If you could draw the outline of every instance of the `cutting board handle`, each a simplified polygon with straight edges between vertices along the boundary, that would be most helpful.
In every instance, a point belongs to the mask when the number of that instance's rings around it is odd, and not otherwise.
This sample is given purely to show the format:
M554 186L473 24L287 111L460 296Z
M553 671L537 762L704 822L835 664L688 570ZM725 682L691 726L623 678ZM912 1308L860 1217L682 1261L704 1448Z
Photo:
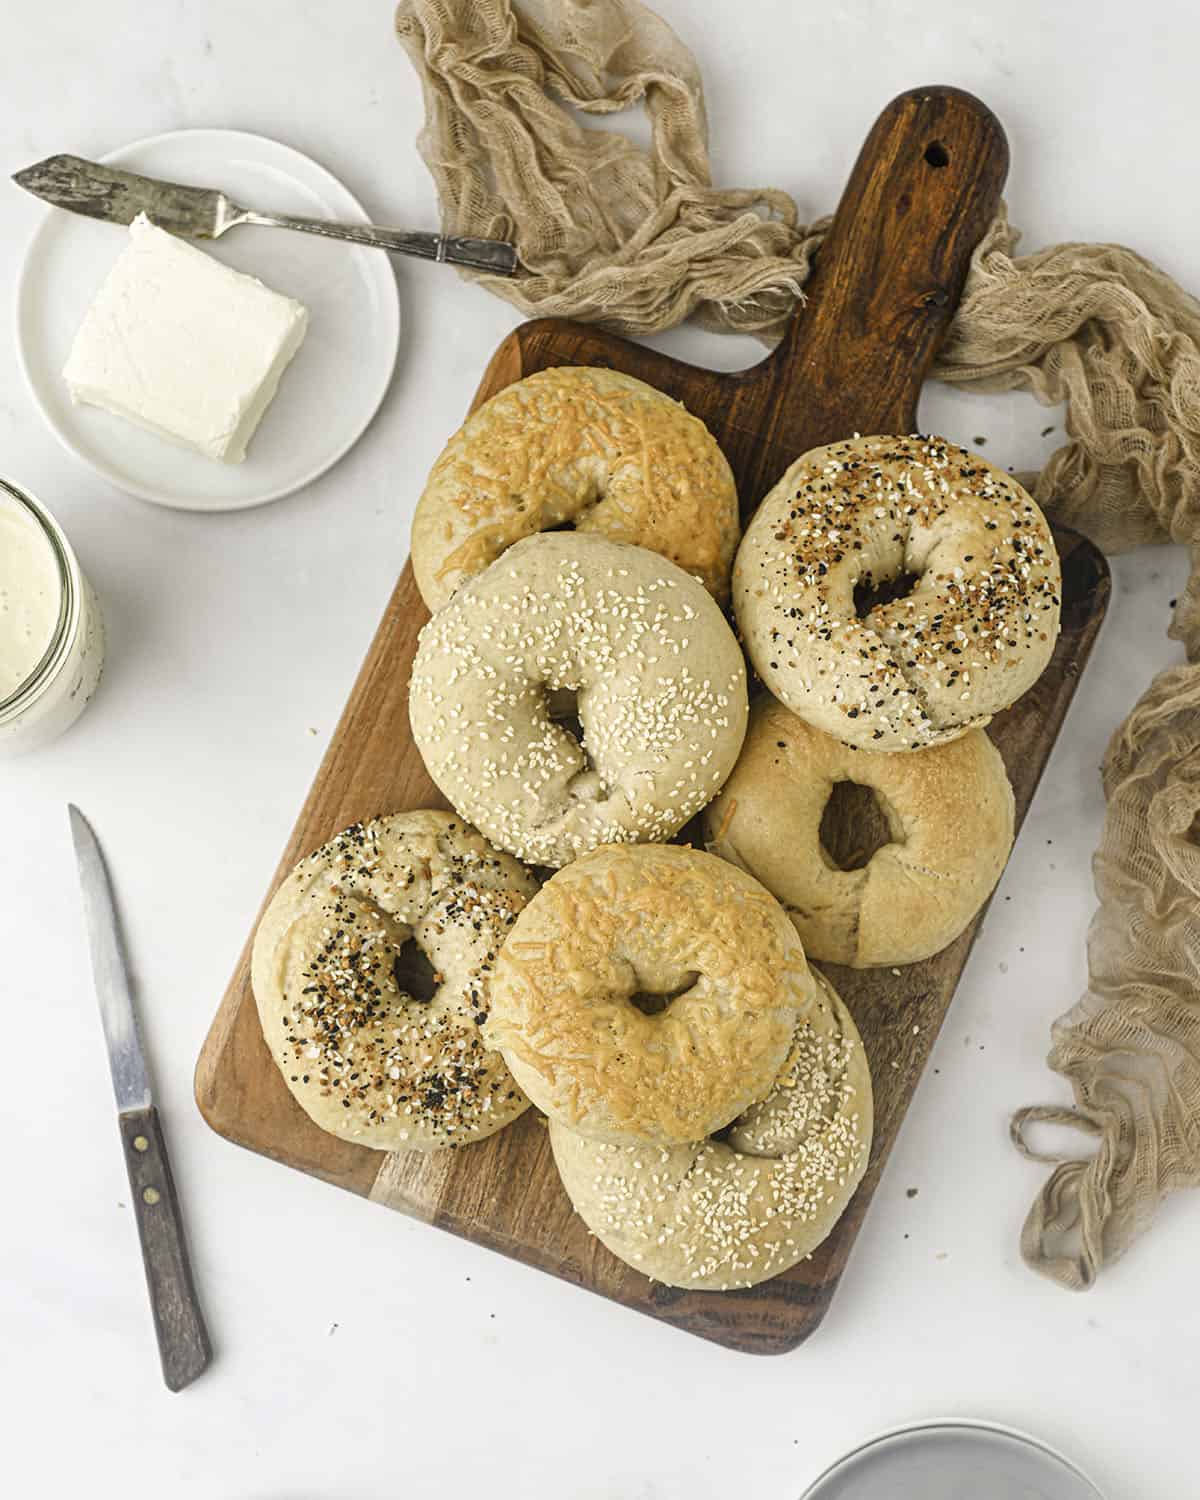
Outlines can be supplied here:
M972 252L997 211L1008 168L1008 147L1003 129L991 111L973 95L948 86L930 86L901 94L882 111L863 145L799 306L779 347L745 375L749 381L768 380L778 397L770 416L771 440L762 447L797 456L810 446L861 432L908 432L915 429L919 391L957 305ZM764 470L744 498L752 506L780 475Z

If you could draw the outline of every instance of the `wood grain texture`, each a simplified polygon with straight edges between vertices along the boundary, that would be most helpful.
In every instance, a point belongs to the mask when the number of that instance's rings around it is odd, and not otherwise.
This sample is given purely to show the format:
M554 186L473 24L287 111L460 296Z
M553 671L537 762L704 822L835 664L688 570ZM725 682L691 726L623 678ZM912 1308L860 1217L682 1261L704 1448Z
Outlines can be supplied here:
M501 344L483 377L474 406L517 379L551 365L587 364L619 369L661 388L707 422L731 462L746 515L792 460L806 449L853 433L913 431L920 386L955 307L972 249L996 210L1007 167L1004 133L984 105L957 90L935 87L903 94L884 111L867 138L806 291L808 296L780 346L758 365L732 375L707 371L567 320L537 320L521 326ZM828 969L864 1034L876 1085L876 1137L867 1177L836 1230L811 1260L759 1287L734 1293L687 1292L656 1285L609 1254L573 1214L553 1166L545 1124L533 1110L495 1137L455 1153L383 1155L321 1133L294 1101L265 1049L249 984L249 939L197 1065L196 1100L211 1126L233 1141L500 1251L696 1334L738 1349L763 1353L792 1349L814 1330L827 1308L950 1001L979 922L942 953L899 974ZM272 882L272 891L298 858L353 820L407 808L443 805L411 741L405 701L416 635L427 616L406 566ZM1108 596L1107 566L1095 548L1069 532L1056 534L1065 569L1063 632L1052 662L1035 688L992 725L1023 818L1099 626Z
M120 1113L119 1122L165 1385L175 1393L199 1377L211 1360L211 1346L193 1280L180 1207L157 1110L152 1106Z

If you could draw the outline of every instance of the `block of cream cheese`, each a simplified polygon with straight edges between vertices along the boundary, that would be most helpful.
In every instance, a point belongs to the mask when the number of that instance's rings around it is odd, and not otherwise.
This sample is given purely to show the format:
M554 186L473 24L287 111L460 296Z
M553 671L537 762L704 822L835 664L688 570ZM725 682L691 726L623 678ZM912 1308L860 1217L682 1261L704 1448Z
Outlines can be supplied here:
M303 305L228 267L198 249L154 226L143 214L130 225L130 239L93 302L76 337L63 373L73 401L95 405L132 421L165 438L227 463L240 462L285 370L304 338L308 316Z

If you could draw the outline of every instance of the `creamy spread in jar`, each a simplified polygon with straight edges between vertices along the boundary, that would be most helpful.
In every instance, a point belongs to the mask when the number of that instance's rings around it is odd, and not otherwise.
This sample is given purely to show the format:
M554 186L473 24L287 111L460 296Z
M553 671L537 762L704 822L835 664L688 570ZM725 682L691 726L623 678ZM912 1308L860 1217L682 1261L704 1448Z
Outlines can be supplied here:
M46 534L33 518L0 490L0 701L6 698L31 676L51 643L59 617L61 598L58 564Z
M97 601L60 527L34 498L0 479L0 757L23 752L54 739L79 716L98 684L103 658L103 632Z

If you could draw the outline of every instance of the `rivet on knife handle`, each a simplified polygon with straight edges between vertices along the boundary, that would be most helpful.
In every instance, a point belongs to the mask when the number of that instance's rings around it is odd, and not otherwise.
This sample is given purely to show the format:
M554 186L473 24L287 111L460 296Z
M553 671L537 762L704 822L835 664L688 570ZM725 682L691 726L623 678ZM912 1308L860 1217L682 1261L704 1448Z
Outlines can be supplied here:
M156 1109L152 1107L120 1113L119 1122L164 1379L170 1391L180 1391L202 1373L211 1360L211 1347L193 1281L177 1196Z

